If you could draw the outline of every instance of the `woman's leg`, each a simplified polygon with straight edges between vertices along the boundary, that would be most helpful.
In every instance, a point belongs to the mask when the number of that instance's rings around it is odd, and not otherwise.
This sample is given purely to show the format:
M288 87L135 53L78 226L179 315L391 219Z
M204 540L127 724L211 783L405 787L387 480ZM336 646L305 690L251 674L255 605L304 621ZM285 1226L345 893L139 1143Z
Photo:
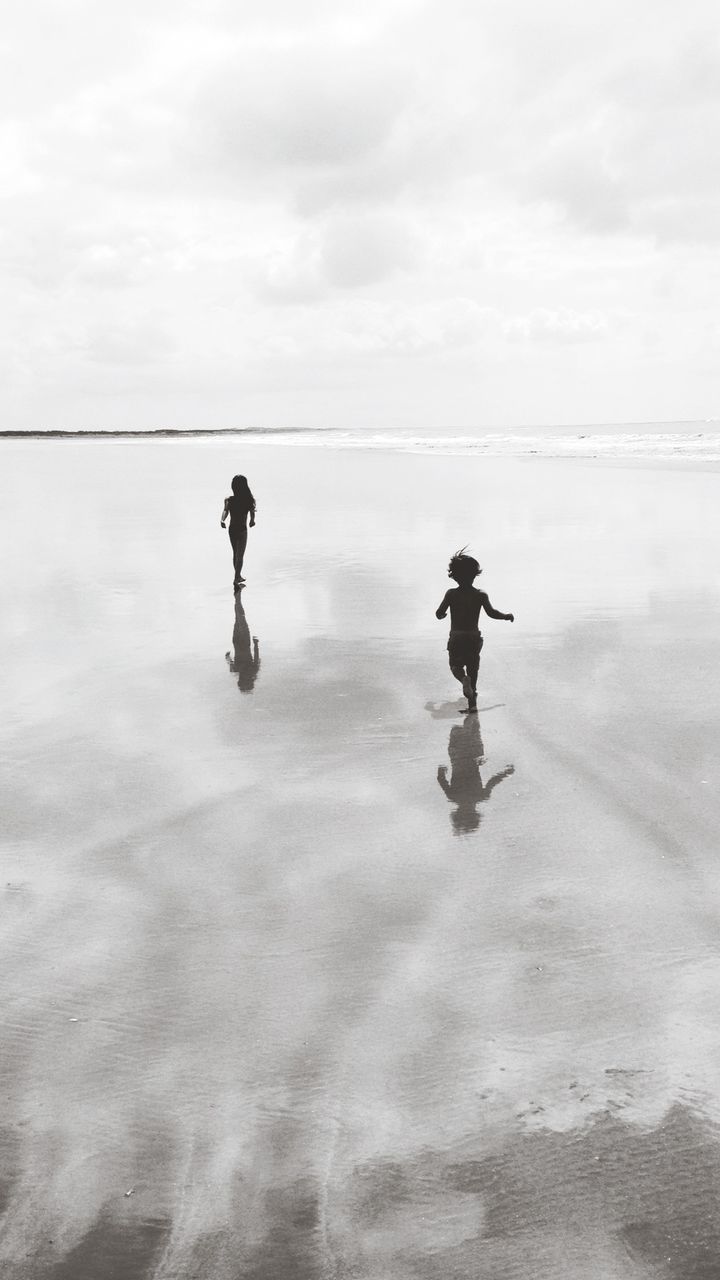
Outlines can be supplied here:
M244 555L247 543L247 528L243 527L236 532L232 538L233 552L234 576L236 583L241 579Z
M233 568L235 565L235 537L232 525L228 526L228 533L231 545L233 557Z

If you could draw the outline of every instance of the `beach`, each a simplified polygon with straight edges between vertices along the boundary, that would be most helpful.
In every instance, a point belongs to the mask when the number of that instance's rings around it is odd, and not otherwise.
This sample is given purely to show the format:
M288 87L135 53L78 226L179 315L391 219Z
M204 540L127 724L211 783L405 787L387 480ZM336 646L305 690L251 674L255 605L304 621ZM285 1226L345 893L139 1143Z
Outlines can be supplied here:
M0 1256L3 1280L417 1280L636 1280L707 1280L720 1275L720 1024L720 872L717 865L720 757L720 599L718 474L701 463L445 455L221 440L4 441L0 484L4 813L0 984L3 1118L0 1151ZM478 717L463 716L464 699L446 664L447 624L436 620L450 554L467 542L484 569L479 584L515 624L484 619ZM247 587L234 598L230 545L219 519L233 473L246 473L259 505L246 556Z

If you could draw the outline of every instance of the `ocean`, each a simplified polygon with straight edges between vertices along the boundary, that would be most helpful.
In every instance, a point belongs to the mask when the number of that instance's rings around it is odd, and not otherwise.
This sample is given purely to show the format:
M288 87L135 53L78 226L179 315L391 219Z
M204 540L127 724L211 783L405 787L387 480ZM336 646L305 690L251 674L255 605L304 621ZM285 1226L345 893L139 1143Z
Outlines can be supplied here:
M458 434L450 425L429 434L391 428L354 430L325 426L312 429L250 426L235 429L184 431L167 429L145 432L69 432L32 433L34 438L103 438L143 437L225 439L236 436L249 444L273 442L289 446L376 449L436 454L497 457L600 458L676 460L686 459L709 463L720 462L720 421L711 419L666 422L531 426L497 430L490 427L479 428L471 434ZM31 433L5 432L0 437L21 438Z

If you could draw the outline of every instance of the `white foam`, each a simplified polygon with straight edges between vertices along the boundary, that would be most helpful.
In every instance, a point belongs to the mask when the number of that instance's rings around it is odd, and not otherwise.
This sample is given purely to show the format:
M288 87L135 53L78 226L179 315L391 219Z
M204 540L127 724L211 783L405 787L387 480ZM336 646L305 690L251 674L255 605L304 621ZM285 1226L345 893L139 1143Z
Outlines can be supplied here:
M479 436L429 436L392 433L325 429L280 438L280 442L289 446L315 446L327 448L385 450L413 453L470 456L569 458L631 458L653 460L687 459L711 463L720 462L720 432L654 431L601 430L578 433L555 431L514 431L491 433ZM267 444L267 435L258 441Z

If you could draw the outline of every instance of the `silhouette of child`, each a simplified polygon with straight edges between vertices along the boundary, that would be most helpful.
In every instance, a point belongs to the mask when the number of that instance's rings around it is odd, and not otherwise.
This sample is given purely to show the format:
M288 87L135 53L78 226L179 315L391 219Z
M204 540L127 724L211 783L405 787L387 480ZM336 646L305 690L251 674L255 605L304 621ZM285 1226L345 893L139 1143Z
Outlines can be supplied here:
M501 613L492 606L487 595L473 586L474 579L481 573L478 561L465 553L464 548L452 556L448 566L448 575L459 585L448 590L436 612L436 618L443 619L450 610L451 626L447 647L451 672L461 684L468 701L468 712L477 712L477 683L480 655L483 639L478 627L479 616L482 609L492 618L514 622L514 615Z
M248 485L246 477L242 475L236 475L231 482L232 495L225 499L221 520L221 528L225 529L228 516L230 520L229 535L233 551L234 587L236 591L245 581L242 575L243 560L247 542L247 527L248 515L250 516L249 527L255 526L256 505L254 497Z

